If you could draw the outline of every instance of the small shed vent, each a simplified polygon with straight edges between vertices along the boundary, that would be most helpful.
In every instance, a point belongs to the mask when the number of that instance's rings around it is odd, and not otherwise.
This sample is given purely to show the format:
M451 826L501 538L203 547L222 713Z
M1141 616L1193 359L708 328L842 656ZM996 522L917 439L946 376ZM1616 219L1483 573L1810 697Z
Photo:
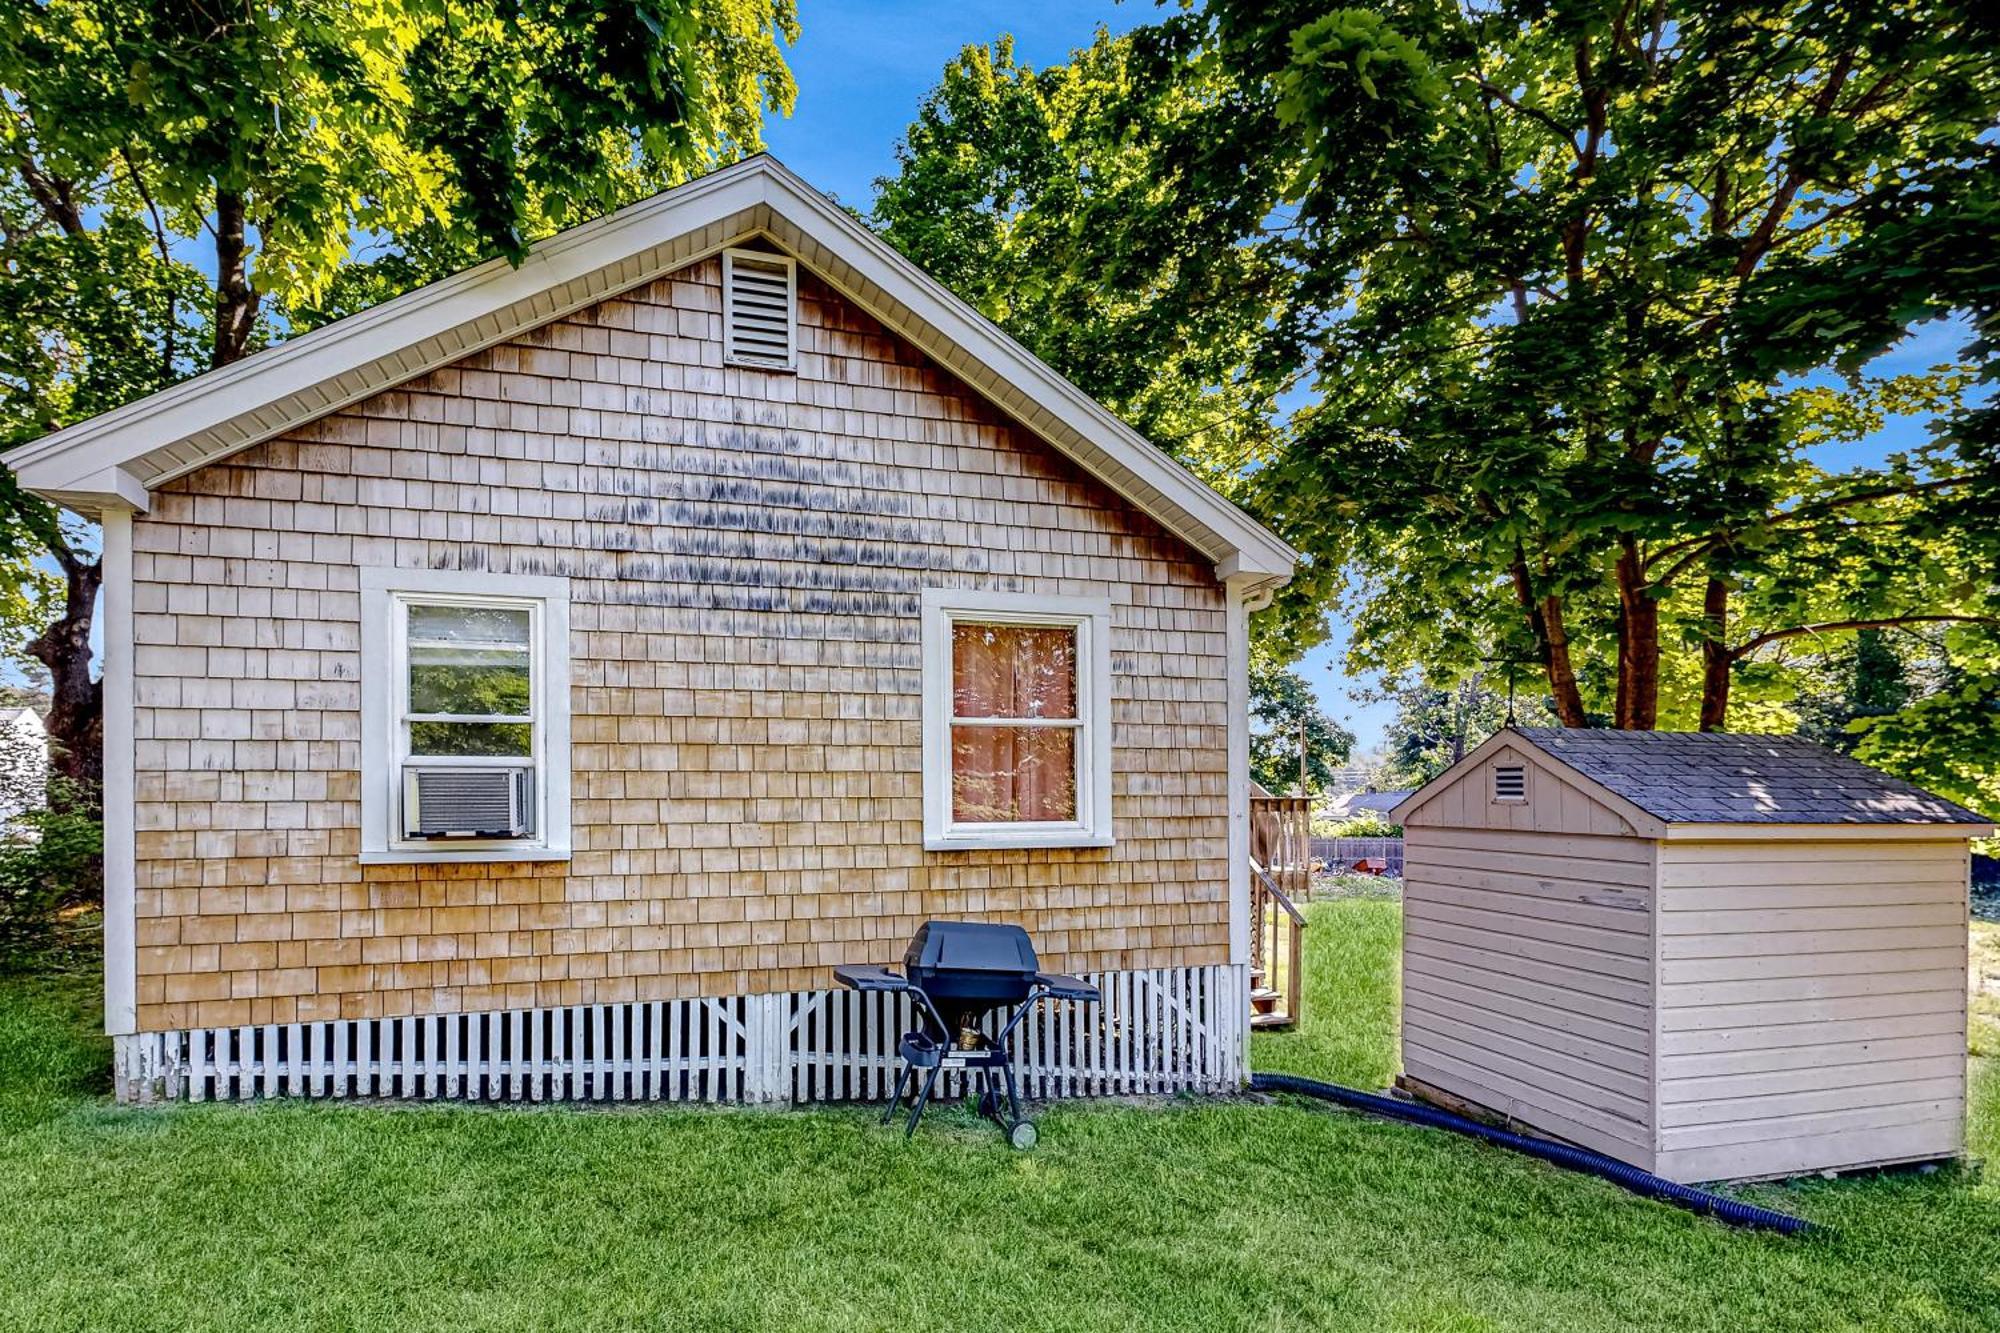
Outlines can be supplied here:
M1516 764L1498 765L1494 768L1494 800L1504 802L1523 802L1527 799L1525 766Z
M774 370L794 370L796 362L796 274L794 261L787 257L755 251L726 250L723 257L725 363Z

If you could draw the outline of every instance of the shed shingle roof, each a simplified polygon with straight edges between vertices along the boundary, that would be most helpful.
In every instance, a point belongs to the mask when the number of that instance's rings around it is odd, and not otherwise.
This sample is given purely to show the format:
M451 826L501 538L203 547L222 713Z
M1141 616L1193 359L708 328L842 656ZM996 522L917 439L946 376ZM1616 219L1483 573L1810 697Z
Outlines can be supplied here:
M1519 728L1516 734L1652 815L1672 823L1921 824L1987 823L1980 815L1801 737L1726 733L1644 732L1597 729Z

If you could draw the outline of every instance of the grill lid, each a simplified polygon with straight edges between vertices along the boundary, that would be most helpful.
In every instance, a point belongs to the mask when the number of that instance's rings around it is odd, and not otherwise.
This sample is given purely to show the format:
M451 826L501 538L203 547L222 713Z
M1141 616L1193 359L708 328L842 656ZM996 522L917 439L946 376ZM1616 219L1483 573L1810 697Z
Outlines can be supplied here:
M922 924L911 938L904 959L906 969L969 971L1032 975L1038 970L1037 957L1027 932L1019 925L932 920Z

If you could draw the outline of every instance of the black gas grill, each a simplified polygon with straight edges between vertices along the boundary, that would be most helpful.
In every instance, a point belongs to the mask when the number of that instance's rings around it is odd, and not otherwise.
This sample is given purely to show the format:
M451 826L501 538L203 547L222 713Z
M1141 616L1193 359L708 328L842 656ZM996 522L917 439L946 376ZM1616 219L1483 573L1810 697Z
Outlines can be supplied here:
M1098 988L1073 977L1040 972L1034 948L1025 930L1015 925L933 920L920 927L905 951L903 976L881 966L836 966L834 976L844 985L862 991L910 993L919 1026L902 1037L899 1048L902 1063L884 1123L898 1111L906 1088L922 1080L908 1119L905 1136L913 1133L941 1074L947 1070L968 1070L977 1080L980 1113L1000 1125L1015 1148L1032 1148L1037 1137L1034 1125L1021 1117L1008 1040L1020 1022L1044 997L1095 1004L1101 997ZM978 1028L980 1018L999 1008L1011 1010L997 1034L989 1036ZM999 1096L1004 1089L1005 1113Z

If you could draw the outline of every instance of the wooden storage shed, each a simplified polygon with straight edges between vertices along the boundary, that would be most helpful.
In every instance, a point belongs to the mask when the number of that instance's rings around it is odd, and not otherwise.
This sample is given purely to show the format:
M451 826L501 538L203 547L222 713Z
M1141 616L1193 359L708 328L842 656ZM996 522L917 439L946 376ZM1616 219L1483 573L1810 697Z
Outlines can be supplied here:
M1766 1177L1956 1156L1964 1145L1969 840L1994 831L1979 815L1801 738L1753 735L1508 728L1397 807L1406 835L1403 1080L1418 1096L1466 1102L1678 1181Z

